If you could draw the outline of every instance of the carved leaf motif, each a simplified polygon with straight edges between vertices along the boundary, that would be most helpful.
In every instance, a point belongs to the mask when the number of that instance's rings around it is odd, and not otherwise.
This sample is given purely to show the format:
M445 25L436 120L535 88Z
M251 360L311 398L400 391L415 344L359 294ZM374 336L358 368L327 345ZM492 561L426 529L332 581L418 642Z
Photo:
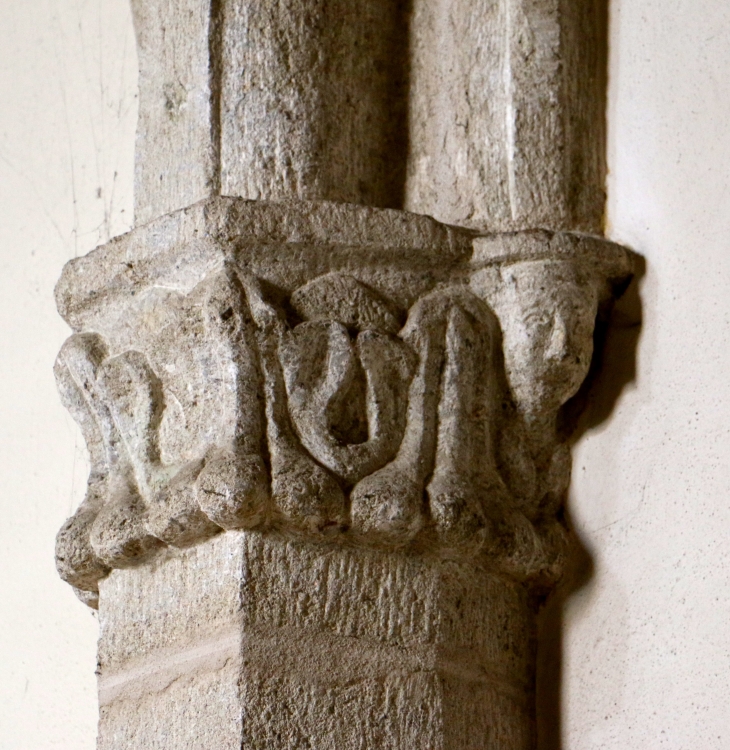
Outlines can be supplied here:
M443 542L451 546L480 546L489 532L489 506L500 505L504 492L495 467L492 410L499 397L496 386L493 339L496 327L485 308L480 319L468 313L463 302L449 308L445 335L445 358L441 376L437 442L434 471L427 488L430 512L436 530Z
M114 567L121 567L146 560L162 543L147 530L147 509L156 479L153 468L158 463L157 444L157 429L162 412L163 402L160 383L152 371L144 355L136 351L128 351L104 361L99 370L97 379L98 391L112 418L121 448L122 457L119 463L119 470L111 473L107 499L91 529L91 542L100 557Z
M106 497L109 473L117 456L111 437L113 422L95 394L97 371L107 354L105 342L96 334L76 334L65 342L56 360L54 371L62 402L80 427L89 452L91 468L86 495L77 512L64 523L56 538L56 564L59 576L78 589L90 592L98 591L98 581L111 570L99 559L90 542L90 530Z
M343 528L346 520L345 494L333 476L306 453L295 436L287 406L286 389L278 349L285 334L283 315L265 299L257 279L242 272L240 277L257 331L257 340L264 385L267 440L271 465L272 497L277 513L296 528L317 532L326 532Z
M501 494L501 481L496 473L490 411L497 399L493 357L493 336L497 328L496 320L486 305L466 288L453 287L432 292L413 306L401 335L419 354L419 369L410 386L405 434L395 460L356 484L351 497L353 525L360 533L373 534L396 544L405 542L417 533L424 521L424 490L427 489L431 517L438 534L450 544L469 538L478 545L486 527L484 504L490 494Z
M291 417L302 443L318 461L348 482L353 483L382 466L395 455L404 433L408 387L415 365L413 354L402 341L385 333L366 331L359 334L353 344L345 326L340 323L321 321L301 324L282 338L279 353L284 371ZM341 422L348 405L348 395L360 381L364 380L365 399L364 408L367 425L367 438L364 442L345 444L333 433L333 424Z
M54 372L62 402L80 427L90 454L91 471L86 502L98 507L97 498L103 494L103 490L93 491L95 487L105 482L111 468L118 460L118 447L115 442L116 434L112 418L102 401L98 392L97 379L98 371L107 356L107 348L102 338L96 334L75 334L64 343L55 363Z
M91 333L74 335L61 351L56 369L63 400L82 426L93 459L87 499L58 535L58 570L72 584L92 593L111 567L124 567L146 561L163 543L178 546L196 543L223 529L276 527L304 534L340 532L352 526L355 538L401 546L418 537L448 551L480 551L522 579L560 568L561 536L543 523L561 502L569 472L568 450L558 456L551 442L540 463L525 448L524 429L516 429L507 396L502 361L498 353L499 327L492 309L465 285L442 286L419 299L397 336L398 316L373 290L346 274L328 274L298 289L290 300L303 322L290 329L283 306L271 304L257 280L240 269L226 269L204 281L185 297L163 300L167 325L133 348L111 357L103 338ZM167 425L168 448L182 432L193 438L163 460L161 426ZM179 414L165 416L167 398L175 399ZM501 473L512 490L525 488L516 498L508 495ZM525 461L516 462L514 444L525 454ZM519 483L504 467L520 472ZM347 487L351 488L348 519Z
M153 387L144 358L137 352L111 359L107 358L107 346L97 334L80 334L71 337L60 351L55 370L63 400L81 426L90 451L92 467L86 499L73 517L67 521L57 538L57 564L63 576L77 587L91 591L96 590L96 581L108 572L107 566L116 566L141 559L161 544L147 530L145 524L145 505L140 495L137 477L142 469L136 456L140 441L140 431L145 432L156 411L153 398L143 398L141 381L148 389ZM126 371L120 379L115 376L115 369ZM152 448L147 444L142 450L146 457Z

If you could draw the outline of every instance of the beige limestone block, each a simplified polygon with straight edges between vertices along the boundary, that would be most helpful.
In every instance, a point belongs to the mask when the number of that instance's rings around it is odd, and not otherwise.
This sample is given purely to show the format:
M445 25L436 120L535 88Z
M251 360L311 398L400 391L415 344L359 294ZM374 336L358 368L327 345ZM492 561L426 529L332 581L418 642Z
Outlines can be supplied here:
M254 532L228 532L195 547L171 553L139 568L114 571L101 585L99 662L100 748L205 748L211 750L300 748L410 750L480 748L529 749L533 725L531 711L533 631L531 607L525 587L489 573L482 566L414 555L298 542Z
M561 573L565 532L554 515L562 503L570 474L569 452L556 428L560 407L575 394L590 368L594 321L632 272L625 249L587 234L534 231L481 237L405 212L343 204L294 201L282 204L217 197L152 221L69 264L57 288L59 309L76 331L61 351L55 370L64 402L85 430L93 463L85 502L58 534L58 572L89 599L110 569L140 565L168 547L186 547L227 529L275 530L320 539L323 534L357 544L432 550L463 558L481 551L495 572L547 585Z
M405 94L408 42L403 4L389 0L362 0L254 2L243 0L152 0L148 2L134 1L133 6L140 61L140 115L137 140L135 191L135 218L138 225L212 195L228 195L260 200L329 200L387 207L401 207L407 135Z
M558 514L570 474L569 450L557 434L557 413L584 379L591 356L593 324L600 305L608 304L632 270L625 248L585 234L538 231L482 236L406 212L327 202L271 202L215 197L151 221L68 265L57 288L58 308L76 331L64 346L55 369L65 404L84 428L93 462L86 502L58 534L58 572L100 609L100 749L265 748L531 750L533 738L533 604L561 575L567 536Z
M606 14L604 1L564 2L557 0L415 0L411 25L412 46L409 97L409 152L405 208L449 222L494 232L539 227L597 232L602 229L604 164L605 34Z
M347 202L400 208L406 136L405 77L408 50L407 31L402 3L385 0L286 0L275 2L237 2L223 2L220 56L221 88L221 193L266 201L293 198Z
M212 32L210 0L132 0L139 61L139 117L137 131L135 161L135 223L140 224L179 208L184 207L218 192L219 176L218 140L215 135L217 116L211 85L213 74L209 52Z

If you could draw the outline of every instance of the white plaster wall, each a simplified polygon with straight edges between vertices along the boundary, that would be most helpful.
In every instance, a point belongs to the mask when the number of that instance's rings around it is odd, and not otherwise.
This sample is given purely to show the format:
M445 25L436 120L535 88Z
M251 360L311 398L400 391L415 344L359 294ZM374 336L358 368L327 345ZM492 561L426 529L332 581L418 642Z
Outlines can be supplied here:
M584 437L575 456L572 508L574 520L594 560L594 577L570 600L565 619L564 746L572 750L727 750L730 745L730 4L725 0L612 0L608 232L646 257L647 271L641 287L643 317L635 382L625 389L612 416Z
M730 748L730 533L730 398L726 374L730 369L730 9L727 0L612 0L608 234L634 247L647 258L647 272L641 286L644 318L634 383L625 387L611 416L584 435L576 454L571 513L594 563L594 575L568 602L565 614L563 681L563 750L709 750ZM130 222L136 64L127 0L0 0L0 335L2 342L0 408L0 747L4 750L93 750L96 716L94 681L96 620L56 577L52 559L54 533L82 496L87 471L81 437L57 400L50 368L68 330L55 312L51 291L64 261L127 229ZM628 359L619 339L613 350Z
M5 750L93 750L97 711L94 674L97 621L56 576L53 560L54 533L82 497L87 471L83 442L72 420L59 405L52 373L53 360L69 330L55 311L53 288L64 262L128 228L131 221L133 144L136 121L136 54L127 0L0 0L0 651L0 749Z

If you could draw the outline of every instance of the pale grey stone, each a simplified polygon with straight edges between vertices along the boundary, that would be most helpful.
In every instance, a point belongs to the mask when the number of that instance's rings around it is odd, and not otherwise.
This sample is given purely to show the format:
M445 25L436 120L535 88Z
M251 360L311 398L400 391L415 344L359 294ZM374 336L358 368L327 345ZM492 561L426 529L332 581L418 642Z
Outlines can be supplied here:
M401 205L405 167L408 31L406 5L388 0L334 0L262 2L195 0L134 0L132 4L138 43L140 70L140 116L136 149L135 216L138 225L213 195L228 195L260 200L327 200L393 207Z
M402 154L405 141L405 95L408 41L405 5L391 0L306 0L282 0L274 3L222 2L220 13L220 88L221 194L263 200L303 199L337 201L398 207L402 188Z
M572 4L555 0L397 1L132 0L140 60L140 115L136 160L136 229L66 266L57 288L58 308L74 332L59 353L56 372L62 399L83 430L92 462L86 498L56 538L58 571L88 606L99 606L100 750L140 748L395 750L530 750L533 746L534 622L536 603L562 575L569 540L561 511L570 479L570 450L556 429L561 411L582 385L591 362L595 321L632 276L628 251L589 233L601 231L603 168L601 0ZM455 226L399 209L404 205Z
M135 155L135 219L138 224L191 204L218 192L219 178L219 148L216 136L218 114L214 92L213 66L210 57L210 42L214 29L211 19L212 0L131 0L136 35L139 64L139 111Z
M349 483L353 483L381 467L397 450L404 432L407 395L415 358L411 350L399 339L375 330L361 331L353 342L346 328L340 322L324 322L301 323L287 334L281 343L279 352L285 374L290 415L303 445L319 462Z
M346 327L360 330L376 329L396 335L401 328L397 315L383 299L378 297L373 291L349 275L333 273L324 275L296 290L291 298L291 305L302 318L309 321L332 320L338 321Z
M405 208L432 215L442 221L492 231L542 227L600 232L602 227L605 169L605 36L607 25L605 4L598 0L571 3L551 0L414 0L411 24L412 47L409 86L409 150Z
M484 566L376 550L335 549L252 532L228 532L191 549L171 553L148 566L115 572L102 583L100 618L100 747L293 748L310 747L339 748L529 748L533 729L529 699L533 642L532 610L525 589L489 573Z
M383 0L252 3L241 0L134 1L133 6L140 61L140 121L137 146L135 204L138 224L220 193L259 200L327 200L404 208L433 215L442 221L496 231L537 227L598 232L602 229L605 168L605 3L601 0L573 3L544 0L475 1L417 0L412 4Z
M90 591L109 568L140 564L166 545L186 546L229 528L275 529L312 538L341 535L357 544L440 549L446 555L486 555L495 568L521 581L558 575L565 537L554 519L568 484L571 460L556 431L558 412L583 382L591 360L593 328L598 308L630 274L630 259L622 248L592 236L542 231L480 237L402 212L312 203L266 204L229 199L213 199L146 225L69 264L58 287L59 305L71 324L81 328L63 348L57 369L65 400L88 434L94 459L88 500L59 536L59 568L70 583ZM322 248L328 248L327 273L319 261Z

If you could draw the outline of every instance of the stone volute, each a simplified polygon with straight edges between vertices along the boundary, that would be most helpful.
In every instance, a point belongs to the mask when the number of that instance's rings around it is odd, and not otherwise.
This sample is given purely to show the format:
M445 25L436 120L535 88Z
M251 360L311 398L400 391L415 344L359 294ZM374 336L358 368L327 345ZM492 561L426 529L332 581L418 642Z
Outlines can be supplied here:
M566 201L574 178L586 196L600 194L600 170L557 173L562 146L537 148L565 134L574 100L556 62L567 54L554 35L575 18L544 2L545 23L531 25L520 0L508 0L506 18L489 15L482 37L505 53L484 61L470 38L480 79L510 62L507 101L497 100L512 138L511 178L504 183L485 167L481 180L473 170L493 133L491 165L504 144L488 122L474 127L466 177L448 186L454 151L433 146L454 115L440 107L432 122L420 116L443 99L443 74L429 74L423 47L443 24L441 2L419 0L410 21L392 0L258 3L238 0L133 1L141 65L136 177L137 228L67 265L56 291L59 310L74 332L57 356L56 373L62 400L82 428L92 462L87 495L57 536L57 570L87 604L99 608L99 749L263 748L528 750L534 746L534 603L560 578L568 542L561 511L570 477L570 452L557 427L560 410L578 391L592 361L594 322L632 275L628 251L591 233L591 205L572 226ZM413 209L420 193L458 227L400 209L405 196ZM450 99L461 101L473 80L449 82ZM543 68L520 51L526 27ZM411 99L407 83L409 34L413 51ZM460 215L470 187L472 219Z

